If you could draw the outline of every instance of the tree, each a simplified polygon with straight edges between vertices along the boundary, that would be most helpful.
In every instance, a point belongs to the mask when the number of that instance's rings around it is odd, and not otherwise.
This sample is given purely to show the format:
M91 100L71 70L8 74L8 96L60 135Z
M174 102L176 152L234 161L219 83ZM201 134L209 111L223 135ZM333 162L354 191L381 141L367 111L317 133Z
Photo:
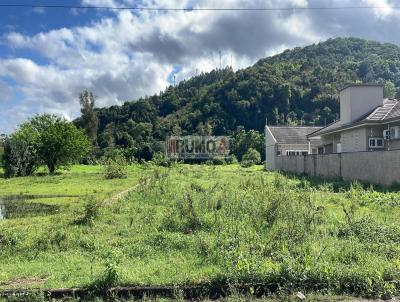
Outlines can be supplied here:
M6 177L27 176L32 175L39 166L40 164L40 159L37 152L37 142L38 138L37 134L31 126L27 124L22 124L17 131L5 139L4 144L3 165Z
M41 162L47 166L50 173L54 173L59 166L67 166L87 155L91 147L90 143L84 133L71 123L62 118L56 116L54 115L44 114L42 115L38 115L27 122L22 124L16 134L17 137L24 133L31 133L32 137L32 146Z
M230 148L231 153L237 157L239 161L242 161L242 158L247 151L252 148L256 150L260 153L263 152L264 147L264 138L262 134L255 130L245 131L242 127L238 127L237 131L231 136L230 143Z
M394 98L396 94L396 88L394 84L390 81L388 81L384 83L384 97L387 98Z
M85 90L80 94L79 99L81 107L81 111L82 115L81 120L86 134L93 145L96 145L97 141L98 119L97 114L95 110L95 97L92 92Z
M4 141L4 152L2 160L5 174L5 177L26 176L32 175L34 171L39 167L40 161L30 141L21 139L16 136L8 138Z
M249 167L255 164L259 164L261 162L261 158L260 153L256 150L252 148L249 148L242 158L241 165L244 167Z

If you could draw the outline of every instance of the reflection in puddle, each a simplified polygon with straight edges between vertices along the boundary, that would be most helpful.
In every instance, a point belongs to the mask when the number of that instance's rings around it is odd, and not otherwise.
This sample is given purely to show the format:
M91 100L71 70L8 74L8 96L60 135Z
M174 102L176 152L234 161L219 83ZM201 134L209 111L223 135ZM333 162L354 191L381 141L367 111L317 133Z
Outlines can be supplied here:
M48 215L54 214L58 212L59 208L58 206L28 201L34 199L72 197L76 197L79 195L20 195L16 195L0 196L0 219L9 219L27 217L35 216Z

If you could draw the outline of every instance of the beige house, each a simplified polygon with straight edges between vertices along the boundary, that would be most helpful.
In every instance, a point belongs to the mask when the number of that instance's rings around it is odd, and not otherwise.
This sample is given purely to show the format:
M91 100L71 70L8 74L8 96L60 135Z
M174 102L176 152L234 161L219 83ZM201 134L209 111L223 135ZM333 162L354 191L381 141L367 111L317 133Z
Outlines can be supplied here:
M400 101L393 99L383 99L383 86L374 84L357 84L345 87L340 92L340 120L314 132L307 135L308 139L320 138L321 142L319 148L324 154L353 152L374 151L393 150L400 149Z
M320 138L316 136L308 139L306 136L321 129L323 127L304 127L282 126L266 126L265 128L266 150L266 168L273 170L276 168L276 156L290 156L314 154L318 154L318 147L322 145Z

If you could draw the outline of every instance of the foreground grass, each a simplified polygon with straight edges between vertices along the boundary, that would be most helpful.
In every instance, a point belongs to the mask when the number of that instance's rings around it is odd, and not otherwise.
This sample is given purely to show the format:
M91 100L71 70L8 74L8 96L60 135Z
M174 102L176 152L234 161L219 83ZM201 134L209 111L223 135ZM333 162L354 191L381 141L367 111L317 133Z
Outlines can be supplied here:
M264 283L279 291L299 289L375 297L388 297L399 293L400 271L400 194L379 192L356 185L341 189L332 183L314 183L265 171L260 167L245 169L235 166L195 166L179 165L171 168L133 166L127 180L103 180L98 167L74 167L71 171L58 176L33 177L0 181L1 194L78 194L83 196L74 198L46 199L40 202L58 203L62 209L55 215L6 220L0 221L1 246L0 253L0 282L5 289L15 286L58 287L126 285L209 284ZM91 197L102 199L137 183L137 188L118 202L96 204Z

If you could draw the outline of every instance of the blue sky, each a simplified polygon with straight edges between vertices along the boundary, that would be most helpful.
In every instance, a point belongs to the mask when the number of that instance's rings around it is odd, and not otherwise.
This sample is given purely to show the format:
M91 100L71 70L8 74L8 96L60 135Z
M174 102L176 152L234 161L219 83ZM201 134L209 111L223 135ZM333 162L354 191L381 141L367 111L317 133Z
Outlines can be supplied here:
M400 11L391 8L395 0L224 0L217 1L207 0L143 0L139 2L134 0L21 0L14 3L24 3L111 6L194 7L297 7L363 5L380 7L367 10L250 12L163 12L12 8L0 8L0 133L11 133L19 123L37 113L47 112L62 115L69 119L77 117L79 113L78 95L84 88L93 91L98 98L97 106L107 106L121 103L158 92L171 84L175 75L177 82L203 71L209 71L219 66L219 52L222 51L222 65L230 65L232 56L234 69L246 67L263 57L281 52L285 49L320 42L331 37L352 36L400 44Z

